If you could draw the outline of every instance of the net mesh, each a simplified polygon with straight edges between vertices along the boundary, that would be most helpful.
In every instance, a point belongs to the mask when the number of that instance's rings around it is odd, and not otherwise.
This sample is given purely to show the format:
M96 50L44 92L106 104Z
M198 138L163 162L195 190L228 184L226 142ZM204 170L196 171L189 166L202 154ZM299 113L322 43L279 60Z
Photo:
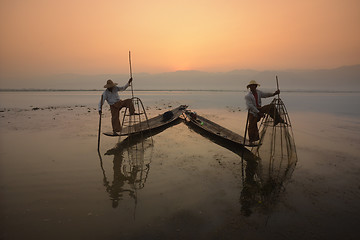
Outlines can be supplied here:
M260 125L259 132L260 139L257 147L252 148L252 152L258 160L257 172L257 176L262 186L263 194L271 199L271 195L276 195L281 189L285 181L289 180L295 168L298 159L297 156L292 127L288 113L282 100L277 96L271 103L274 107L269 111L275 111L271 114L269 113L265 115ZM273 119L270 115L275 116Z

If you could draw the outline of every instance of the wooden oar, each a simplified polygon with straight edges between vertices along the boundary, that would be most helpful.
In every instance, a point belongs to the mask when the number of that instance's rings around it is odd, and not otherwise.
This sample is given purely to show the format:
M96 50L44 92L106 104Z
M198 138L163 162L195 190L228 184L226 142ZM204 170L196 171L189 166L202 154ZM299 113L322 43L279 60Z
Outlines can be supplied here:
M101 125L102 113L99 112L99 121L98 136L98 146L97 150L99 151L100 143L101 127ZM101 95L101 104L102 106L103 99L103 95Z

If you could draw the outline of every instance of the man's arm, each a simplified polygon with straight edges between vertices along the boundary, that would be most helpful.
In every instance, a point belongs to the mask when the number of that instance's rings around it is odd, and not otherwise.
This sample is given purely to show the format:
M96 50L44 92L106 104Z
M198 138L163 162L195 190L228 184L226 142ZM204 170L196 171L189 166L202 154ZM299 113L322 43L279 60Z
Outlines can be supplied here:
M263 92L258 90L259 93L260 91L260 97L262 98L266 98L274 96L278 94L280 94L280 90L278 90L273 93Z
M127 83L123 86L121 87L117 87L118 91L123 91L127 89L130 85L133 79L131 78L130 78Z

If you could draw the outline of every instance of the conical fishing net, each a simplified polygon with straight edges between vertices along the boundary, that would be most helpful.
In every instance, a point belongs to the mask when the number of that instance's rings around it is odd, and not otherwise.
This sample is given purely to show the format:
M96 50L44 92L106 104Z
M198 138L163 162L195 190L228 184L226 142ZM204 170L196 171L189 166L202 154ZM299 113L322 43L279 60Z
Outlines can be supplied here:
M289 116L283 101L277 96L271 103L274 107L270 108L274 112L266 114L260 125L259 132L260 140L258 146L253 148L252 152L259 160L259 165L257 170L262 186L273 190L282 186L283 183L290 178L297 161L297 156L294 138L291 124Z

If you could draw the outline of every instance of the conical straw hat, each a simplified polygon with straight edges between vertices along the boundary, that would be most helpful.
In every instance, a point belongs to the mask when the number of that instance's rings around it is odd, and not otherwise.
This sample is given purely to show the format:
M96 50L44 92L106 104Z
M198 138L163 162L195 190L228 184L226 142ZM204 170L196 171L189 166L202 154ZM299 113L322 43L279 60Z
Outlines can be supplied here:
M248 83L247 88L251 87L249 86L251 85L255 85L260 86L260 84L259 84L254 80L252 80Z
M107 79L107 84L103 86L105 87L103 88L110 88L115 86L119 84L115 83L110 79L108 81Z

